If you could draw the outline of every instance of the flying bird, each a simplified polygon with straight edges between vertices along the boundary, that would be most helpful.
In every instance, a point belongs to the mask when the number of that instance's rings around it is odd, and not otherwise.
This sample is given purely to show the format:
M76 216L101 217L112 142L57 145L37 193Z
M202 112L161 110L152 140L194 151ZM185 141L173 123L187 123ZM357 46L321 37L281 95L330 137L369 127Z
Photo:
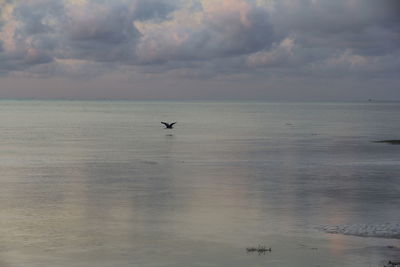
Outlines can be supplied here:
M170 123L162 122L160 123L164 124L166 129L172 129L174 124L178 123L176 122Z

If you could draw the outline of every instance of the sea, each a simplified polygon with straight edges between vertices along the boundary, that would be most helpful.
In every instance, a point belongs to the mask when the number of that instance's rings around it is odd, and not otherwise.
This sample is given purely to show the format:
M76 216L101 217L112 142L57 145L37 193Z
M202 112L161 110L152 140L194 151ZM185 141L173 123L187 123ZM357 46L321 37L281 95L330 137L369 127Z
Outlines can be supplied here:
M400 102L337 103L290 103L186 101L116 101L0 100L0 267L108 267L157 266L302 267L383 267L389 261L400 261L400 145L374 141L400 139ZM177 122L173 129L165 129L161 122Z

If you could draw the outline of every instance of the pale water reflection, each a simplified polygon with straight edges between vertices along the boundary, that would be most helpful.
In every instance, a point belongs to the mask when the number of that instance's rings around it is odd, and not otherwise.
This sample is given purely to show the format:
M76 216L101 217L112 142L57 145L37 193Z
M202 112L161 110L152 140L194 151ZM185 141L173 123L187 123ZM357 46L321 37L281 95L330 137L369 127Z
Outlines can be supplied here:
M374 143L373 140L391 138L400 132L400 121L394 115L400 111L399 104L279 104L257 103L201 103L2 101L0 108L1 127L0 132L0 266L267 266L374 266L399 255L399 239L367 238L327 234L314 229L320 224L374 223L399 222L399 200L400 147ZM246 247L260 244L273 248L271 252L261 256L246 253ZM179 120L174 130L163 130L160 120Z

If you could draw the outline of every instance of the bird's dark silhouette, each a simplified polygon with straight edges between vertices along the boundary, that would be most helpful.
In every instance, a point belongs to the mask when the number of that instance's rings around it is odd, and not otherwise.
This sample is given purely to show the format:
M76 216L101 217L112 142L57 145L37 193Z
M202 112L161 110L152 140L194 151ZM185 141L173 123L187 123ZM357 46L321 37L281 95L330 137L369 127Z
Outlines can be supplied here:
M162 122L160 123L164 124L166 129L172 129L174 124L178 123L176 122L170 123Z

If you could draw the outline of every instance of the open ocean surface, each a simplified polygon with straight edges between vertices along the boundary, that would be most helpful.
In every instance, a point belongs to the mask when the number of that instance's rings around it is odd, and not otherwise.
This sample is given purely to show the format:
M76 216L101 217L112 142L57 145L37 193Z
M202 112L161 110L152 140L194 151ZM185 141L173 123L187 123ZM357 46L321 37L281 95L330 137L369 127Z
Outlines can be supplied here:
M400 103L261 103L78 101L4 101L0 102L0 267L48 267L215 266L337 267L382 266L388 260L400 260L400 146L373 142L386 139L400 139ZM264 245L273 249L263 255L246 252L246 247ZM160 121L178 121L173 130L163 129ZM347 235L327 233L337 231Z

